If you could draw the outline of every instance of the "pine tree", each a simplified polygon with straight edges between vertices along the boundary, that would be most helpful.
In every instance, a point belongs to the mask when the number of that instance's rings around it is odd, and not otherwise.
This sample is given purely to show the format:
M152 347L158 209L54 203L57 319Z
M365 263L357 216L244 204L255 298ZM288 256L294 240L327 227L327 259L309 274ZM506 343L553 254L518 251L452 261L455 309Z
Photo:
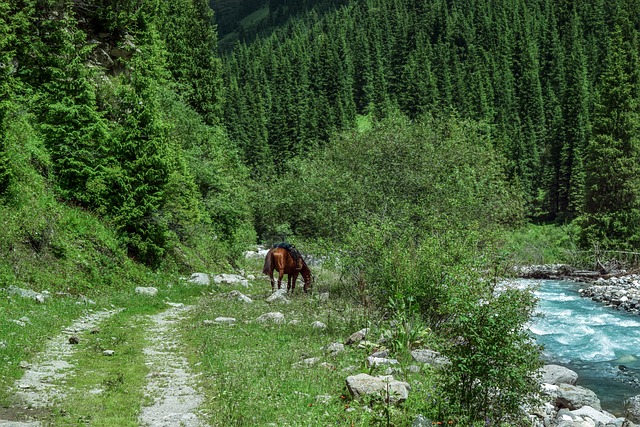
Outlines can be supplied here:
M560 153L560 178L559 211L562 219L573 219L579 212L583 200L584 182L583 155L587 143L589 122L589 89L587 79L587 69L586 58L582 45L582 32L578 15L574 12L569 24L567 52L565 56L566 64L565 85L562 102L564 130L563 147Z
M611 33L605 68L593 117L593 128L592 135L586 150L585 163L586 177L582 240L583 245L601 244L606 247L623 248L629 246L636 247L640 242L640 124L638 97L638 72L640 65L638 58L638 44L637 35L623 10L619 7L615 12L613 29Z

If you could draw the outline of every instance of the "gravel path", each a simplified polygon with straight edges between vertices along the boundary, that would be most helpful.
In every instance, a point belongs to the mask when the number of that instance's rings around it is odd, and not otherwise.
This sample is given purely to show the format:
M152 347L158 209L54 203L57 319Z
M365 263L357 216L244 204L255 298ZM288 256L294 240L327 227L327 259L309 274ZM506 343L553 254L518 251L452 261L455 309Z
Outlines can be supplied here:
M74 366L69 362L77 347L69 343L70 336L78 334L95 327L101 322L115 314L119 310L109 310L86 314L49 341L43 352L39 354L31 365L25 366L26 370L22 378L15 383L15 391L14 396L17 406L26 409L36 409L49 407L54 402L64 398L65 394L58 384L65 384L65 378ZM0 427L23 427L40 426L39 422L23 422L0 420Z
M207 426L200 419L198 408L204 400L197 388L195 375L190 371L188 361L180 353L180 345L177 335L174 331L174 325L182 319L193 307L180 304L173 304L172 308L151 317L153 323L148 330L150 344L144 351L150 371L147 386L145 391L148 398L153 400L152 405L143 407L140 417L140 424L144 426L161 427L202 427Z
M204 399L197 387L197 376L190 370L188 360L179 353L181 347L178 335L175 331L175 326L193 307L170 303L170 308L158 314L149 317L151 324L147 330L148 345L144 350L147 364L150 370L145 393L148 406L143 406L139 420L141 426L160 427L205 427L198 409ZM119 310L111 310L87 314L75 322L50 341L44 350L26 370L22 378L14 384L15 394L16 413L47 408L64 399L66 379L73 371L72 357L77 347L69 343L70 337L96 327L103 321L115 314ZM15 421L3 420L0 413L0 427L41 427L38 421Z
M93 328L101 322L115 314L119 310L110 310L87 314L79 319L48 343L44 351L38 355L35 361L25 372L22 378L17 381L15 395L22 404L30 408L42 408L50 406L52 402L64 398L65 394L57 384L65 383L66 375L74 368L69 362L77 347L69 343L70 336L78 334Z

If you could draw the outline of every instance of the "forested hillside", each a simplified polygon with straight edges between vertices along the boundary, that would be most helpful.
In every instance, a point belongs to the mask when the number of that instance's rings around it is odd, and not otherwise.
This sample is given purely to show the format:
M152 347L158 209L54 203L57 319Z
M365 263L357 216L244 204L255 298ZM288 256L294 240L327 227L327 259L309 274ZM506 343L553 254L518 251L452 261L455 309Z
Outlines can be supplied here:
M640 237L638 227L639 165L639 55L640 1L613 1L589 0L584 2L499 0L467 2L462 0L417 2L409 0L379 1L354 1L322 17L313 14L292 21L271 36L237 48L223 59L226 91L224 117L231 136L238 142L254 175L268 174L274 164L280 172L287 157L305 153L313 141L322 144L336 131L353 127L357 114L383 118L398 108L411 119L419 120L425 115L471 119L485 124L494 148L505 158L509 181L519 187L525 196L528 217L541 221L568 222L576 219L582 227L581 243L587 247L597 242L614 247L636 246Z
M4 229L1 250L6 261L21 248L68 261L73 246L87 244L74 241L78 236L64 236L60 230L74 212L89 212L116 235L129 257L151 267L183 267L207 262L215 252L222 259L246 228L250 240L254 240L245 182L248 174L221 124L223 84L216 49L217 37L212 13L206 1L149 2L69 1L26 1L0 0L0 216ZM6 266L7 279L29 280L12 276L21 269ZM99 251L103 242L95 235L93 243Z

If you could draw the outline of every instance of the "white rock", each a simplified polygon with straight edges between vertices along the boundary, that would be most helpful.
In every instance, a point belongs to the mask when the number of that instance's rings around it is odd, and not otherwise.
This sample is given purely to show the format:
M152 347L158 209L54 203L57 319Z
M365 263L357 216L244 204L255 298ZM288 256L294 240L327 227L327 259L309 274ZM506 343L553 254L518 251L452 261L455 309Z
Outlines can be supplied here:
M204 273L193 273L189 279L188 281L192 283L193 283L206 286L210 284L210 279L208 274Z
M285 322L285 317L282 313L278 312L272 312L261 315L255 320L261 323L272 322L272 323L281 324Z
M398 360L394 359L370 356L366 359L370 367L375 367L383 365L395 365L399 364Z
M228 297L232 299L234 299L247 303L253 303L253 300L249 297L236 290L232 290L234 291L229 292Z
M291 301L286 297L287 291L283 289L279 289L272 293L266 300L266 302L271 303L280 303L289 304Z
M215 322L220 323L229 324L233 324L237 321L236 320L235 318L227 317L217 317L215 320Z
M325 323L318 321L314 321L312 325L312 328L316 329L323 330L327 328L326 324L323 324Z
M225 285L240 285L246 288L250 287L247 279L242 276L234 274L220 274L214 277L214 282L220 285L224 284Z
M158 292L158 289L154 287L136 287L135 289L135 293L137 294L149 296L156 296Z

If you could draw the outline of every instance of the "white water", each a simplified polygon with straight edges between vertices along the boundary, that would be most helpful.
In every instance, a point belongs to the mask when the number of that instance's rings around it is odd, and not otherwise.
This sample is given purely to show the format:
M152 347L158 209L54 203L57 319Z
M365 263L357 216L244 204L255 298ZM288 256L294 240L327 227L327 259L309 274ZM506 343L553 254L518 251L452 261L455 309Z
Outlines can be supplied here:
M544 346L543 356L547 362L565 366L579 373L578 384L595 391L601 401L604 409L619 415L624 398L640 394L640 381L634 384L634 381L640 378L640 316L608 308L587 298L582 298L578 292L580 285L572 282L543 280L526 282L540 285L535 293L539 300L538 311L541 315L535 316L530 325L530 330L540 344ZM619 369L622 364L625 371Z

